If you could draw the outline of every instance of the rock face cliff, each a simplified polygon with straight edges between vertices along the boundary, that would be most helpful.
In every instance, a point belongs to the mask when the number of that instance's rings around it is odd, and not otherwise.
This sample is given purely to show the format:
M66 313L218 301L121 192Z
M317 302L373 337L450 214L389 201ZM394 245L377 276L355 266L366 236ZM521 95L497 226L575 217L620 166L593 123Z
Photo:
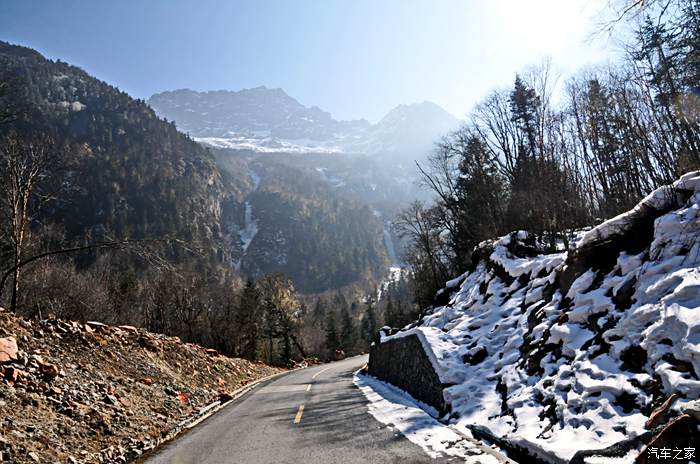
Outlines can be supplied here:
M474 252L470 271L448 283L441 296L447 304L429 310L419 321L390 336L386 330L378 350L400 337L412 335L418 337L444 387L442 395L449 411L443 419L463 428L495 438L503 444L550 462L596 462L594 455L618 456L623 459L644 461L664 446L681 450L698 444L698 400L700 389L700 172L688 173L672 185L655 190L630 211L580 234L568 250L542 255L535 240L523 230L480 245Z

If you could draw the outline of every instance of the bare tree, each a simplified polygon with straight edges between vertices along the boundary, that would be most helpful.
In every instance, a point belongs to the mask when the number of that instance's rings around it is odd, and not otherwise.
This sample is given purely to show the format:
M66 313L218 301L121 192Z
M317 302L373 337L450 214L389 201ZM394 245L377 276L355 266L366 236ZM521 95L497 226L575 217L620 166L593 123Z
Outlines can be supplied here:
M406 258L413 272L415 281L424 284L424 288L419 289L421 294L414 295L419 303L423 306L430 304L436 291L440 289L453 271L450 267L452 251L444 239L444 224L442 207L438 206L427 208L418 202L414 202L398 216L395 223L400 236L408 240L410 244Z
M0 147L0 172L4 180L0 185L0 204L2 217L3 235L9 239L13 273L10 307L12 311L16 312L17 300L21 285L21 265L27 244L26 240L30 225L46 205L54 200L63 188L62 174L69 165L68 151L47 138L30 141L24 141L11 134Z

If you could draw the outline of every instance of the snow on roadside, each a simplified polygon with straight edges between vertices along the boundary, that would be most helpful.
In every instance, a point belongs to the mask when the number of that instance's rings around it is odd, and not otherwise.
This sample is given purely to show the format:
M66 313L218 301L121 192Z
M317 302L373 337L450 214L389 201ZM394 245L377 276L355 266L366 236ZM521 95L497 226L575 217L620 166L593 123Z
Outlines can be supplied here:
M462 431L475 426L550 462L568 462L579 450L600 450L647 433L646 423L655 406L675 392L678 396L673 410L700 396L700 205L700 172L686 175L671 186L662 187L643 199L637 207L584 233L575 248L592 247L616 234L627 232L649 213L656 210L652 240L645 251L630 253L622 251L607 269L576 269L576 252L562 252L532 256L527 233L520 231L480 245L485 258L475 264L474 270L447 283L451 298L447 305L435 308L414 327L381 340L416 334L442 382L452 385L444 390L444 400L451 405L454 424ZM562 284L573 268L570 284Z
M493 455L486 453L475 443L470 441L436 419L437 412L433 408L418 401L405 392L393 386L366 375L355 374L354 383L362 392L369 401L368 411L377 421L395 428L411 442L421 447L430 457L435 458L446 456L450 457L465 458L465 463L494 464L504 462Z

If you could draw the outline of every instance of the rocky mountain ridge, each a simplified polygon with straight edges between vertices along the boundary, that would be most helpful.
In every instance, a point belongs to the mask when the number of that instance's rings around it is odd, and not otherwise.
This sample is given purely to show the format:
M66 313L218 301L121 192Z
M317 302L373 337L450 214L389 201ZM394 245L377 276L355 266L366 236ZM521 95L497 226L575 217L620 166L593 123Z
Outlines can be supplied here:
M352 132L365 130L370 126L366 120L348 121L338 121L332 118L330 114L317 107L306 107L280 89L270 89L264 86L236 91L228 91L224 90L200 92L184 89L163 92L153 95L147 102L161 114L168 119L176 121L181 130L195 137L225 137L237 134L250 135L267 135L282 139L295 139L328 140L343 132Z
M155 94L148 101L158 114L175 122L182 131L188 133L203 144L218 148L228 148L261 152L377 154L403 160L422 159L440 137L458 126L459 120L434 103L403 104L396 107L377 123L372 124L365 120L339 121L332 118L331 114L314 106L306 107L280 89L272 89L262 86L238 91L220 91L199 92L183 89Z
M59 146L67 146L71 155L78 153L63 184L70 186L62 191L59 200L43 211L45 216L39 219L60 223L69 239L90 234L97 240L106 235L116 238L127 236L134 238L171 236L197 243L207 260L221 262L227 251L223 246L221 225L222 203L228 196L213 157L208 151L162 120L142 101L134 99L110 85L91 76L81 69L63 62L49 60L34 50L0 41L0 82L6 83L8 90L0 102L2 106L17 113L17 118L0 126L0 138L12 133L26 139L49 137Z

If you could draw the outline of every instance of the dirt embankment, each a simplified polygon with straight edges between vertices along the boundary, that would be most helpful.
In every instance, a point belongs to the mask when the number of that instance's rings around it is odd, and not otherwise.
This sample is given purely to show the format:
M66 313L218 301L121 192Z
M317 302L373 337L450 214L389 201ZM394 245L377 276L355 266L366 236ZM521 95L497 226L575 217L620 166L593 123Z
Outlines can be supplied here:
M229 358L195 344L183 343L178 337L169 337L128 326L118 327L53 319L34 321L15 316L0 308L0 462L24 463L28 462L55 463L128 462L159 443L184 421L197 417L202 408L226 396L228 392L257 379L281 371L267 365Z

